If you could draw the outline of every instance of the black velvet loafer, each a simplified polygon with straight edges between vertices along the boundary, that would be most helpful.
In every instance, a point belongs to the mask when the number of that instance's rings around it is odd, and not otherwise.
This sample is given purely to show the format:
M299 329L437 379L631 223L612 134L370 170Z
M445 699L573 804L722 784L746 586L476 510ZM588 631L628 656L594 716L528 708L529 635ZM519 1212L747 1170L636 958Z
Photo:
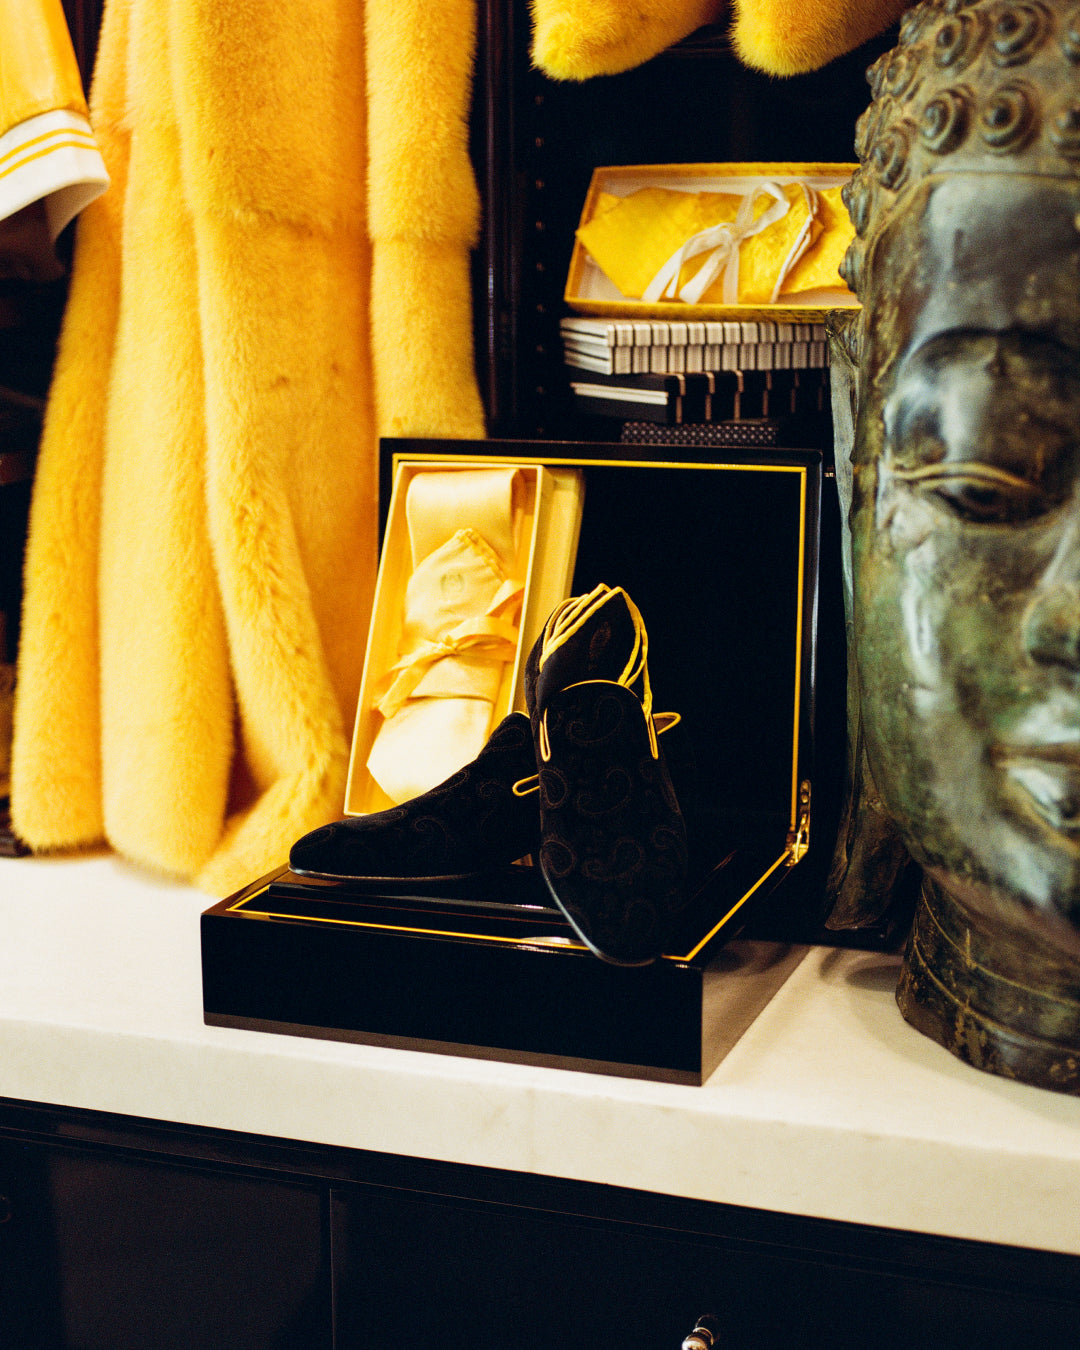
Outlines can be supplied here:
M504 867L537 850L539 839L538 798L535 789L536 766L529 718L513 712L499 724L475 760L429 792L393 808L365 816L349 817L312 831L293 844L289 858L289 869L297 875L363 881L451 881Z
M660 955L674 919L685 903L687 859L686 829L658 739L658 725L675 723L672 714L653 714L647 663L647 636L639 612L623 590L600 586L588 595L567 601L551 615L526 664L526 687L540 786L540 869L553 898L582 941L600 958L621 965L648 965Z

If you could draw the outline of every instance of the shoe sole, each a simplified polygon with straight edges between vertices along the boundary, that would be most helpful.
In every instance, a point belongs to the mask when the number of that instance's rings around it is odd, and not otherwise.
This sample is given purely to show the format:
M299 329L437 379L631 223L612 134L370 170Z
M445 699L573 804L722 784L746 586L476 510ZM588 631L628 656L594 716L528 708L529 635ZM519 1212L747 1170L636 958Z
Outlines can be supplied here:
M653 741L639 699L623 686L599 680L572 686L553 696L535 726L541 789L541 841L539 864L549 892L577 935L590 951L608 963L631 967L648 966L661 955L663 933L680 905L686 870L685 830L662 758L652 754ZM650 909L653 917L634 942L634 925Z

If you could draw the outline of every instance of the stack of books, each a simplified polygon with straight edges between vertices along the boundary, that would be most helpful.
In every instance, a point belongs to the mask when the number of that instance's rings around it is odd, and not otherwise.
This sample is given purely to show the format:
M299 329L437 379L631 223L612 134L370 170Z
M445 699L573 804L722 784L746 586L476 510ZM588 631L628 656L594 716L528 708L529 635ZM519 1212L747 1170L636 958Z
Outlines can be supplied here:
M772 421L822 413L828 401L828 346L824 325L770 321L638 321L567 316L561 322L561 335L575 408L580 412L628 421L679 425L767 419Z

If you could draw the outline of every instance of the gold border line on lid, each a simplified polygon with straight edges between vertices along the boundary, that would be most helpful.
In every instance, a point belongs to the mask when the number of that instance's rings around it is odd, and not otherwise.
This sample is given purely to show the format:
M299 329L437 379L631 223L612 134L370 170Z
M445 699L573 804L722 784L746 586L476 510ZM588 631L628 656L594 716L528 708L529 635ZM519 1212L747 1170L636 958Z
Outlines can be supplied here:
M584 952L588 950L584 945L562 938L555 941L543 936L531 937L517 937L431 928L422 926L339 919L287 913L282 911L245 910L243 912L253 917L269 919L282 919L391 932L457 939L479 940L500 944L510 944L522 946L570 948ZM230 913L244 905L245 901L230 909Z
M797 579L796 627L794 661L794 681L795 693L793 718L792 769L792 785L789 817L791 830L796 830L798 825L800 776L798 758L800 728L803 639L803 612L804 608L807 476L804 470L800 480L799 537Z
M788 847L713 927L698 942L685 956L664 955L662 959L679 962L691 961L711 941L768 879L774 873L790 859L792 850Z
M796 464L759 464L718 461L655 460L550 456L546 455L485 455L478 461L476 455L426 454L395 452L391 456L392 476L396 474L400 464L426 465L432 463L448 463L468 467L483 467L492 464L580 467L613 467L667 469L697 471L710 471L719 470L753 472L806 474L807 466Z

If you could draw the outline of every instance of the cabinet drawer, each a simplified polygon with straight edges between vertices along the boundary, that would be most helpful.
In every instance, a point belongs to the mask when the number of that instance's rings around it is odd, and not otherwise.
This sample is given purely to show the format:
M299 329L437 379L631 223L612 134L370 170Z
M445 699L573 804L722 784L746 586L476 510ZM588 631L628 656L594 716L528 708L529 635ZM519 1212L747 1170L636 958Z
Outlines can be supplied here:
M5 1198L0 1223L0 1320L4 1350L303 1350L328 1350L331 1344L330 1287L325 1238L325 1198L319 1188L210 1169L176 1166L100 1152L0 1141L0 1192Z
M721 1349L786 1350L802 1346L834 1350L909 1350L924 1346L940 1350L982 1343L1000 1350L1057 1350L1075 1342L1080 1296L1057 1298L999 1283L962 1280L931 1264L938 1242L929 1238L925 1266L912 1265L908 1238L903 1259L866 1259L806 1246L793 1220L790 1246L784 1244L782 1226L770 1242L678 1232L655 1226L432 1198L338 1190L333 1199L341 1350L383 1350L407 1329L411 1344L468 1346L472 1350L677 1350L701 1313L713 1312L721 1329Z

